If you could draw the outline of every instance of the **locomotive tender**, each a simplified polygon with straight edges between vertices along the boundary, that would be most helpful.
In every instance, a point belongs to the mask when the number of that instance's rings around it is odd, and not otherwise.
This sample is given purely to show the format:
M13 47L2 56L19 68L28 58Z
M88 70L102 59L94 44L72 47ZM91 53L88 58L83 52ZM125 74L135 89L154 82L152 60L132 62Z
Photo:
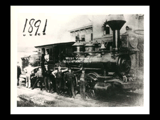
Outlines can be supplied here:
M58 65L61 64L62 68L71 67L72 70L76 71L83 67L85 69L87 77L87 81L86 92L92 97L97 93L101 91L105 91L107 95L115 90L126 89L126 90L130 89L134 89L138 88L142 86L136 78L136 72L135 74L131 74L129 73L131 68L131 60L130 55L135 54L139 51L137 48L137 44L138 44L137 40L135 36L131 34L129 39L126 40L126 35L122 36L120 40L120 31L122 27L126 22L123 15L109 15L107 20L105 24L109 25L113 32L113 37L112 41L100 41L102 42L93 41L87 42L80 40L78 36L76 38L76 42L74 43L66 43L62 45L54 45L52 46L55 51L59 49L66 46L67 47L69 52L65 54L59 50L58 50L59 54L57 54L57 52L52 53L53 57L50 63L49 64L50 68L49 66L50 71L57 69ZM76 73L77 80L79 80L80 74L82 73ZM74 80L77 82L79 81ZM80 83L75 84L76 85ZM68 49L73 49L71 50Z

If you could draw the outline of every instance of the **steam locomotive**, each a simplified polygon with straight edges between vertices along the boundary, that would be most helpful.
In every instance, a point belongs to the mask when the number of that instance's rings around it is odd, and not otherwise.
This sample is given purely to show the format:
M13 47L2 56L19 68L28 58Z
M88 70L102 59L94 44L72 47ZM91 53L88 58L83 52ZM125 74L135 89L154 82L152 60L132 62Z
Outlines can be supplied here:
M137 48L137 44L138 44L136 36L132 34L128 35L128 36L124 35L123 35L120 40L120 30L122 27L126 22L123 15L110 15L109 14L108 19L105 23L105 24L109 25L113 32L113 36L112 41L104 42L106 41L96 42L98 41L93 41L87 42L80 40L78 36L76 38L76 42L74 43L69 43L69 45L68 49L73 49L73 51L68 54L63 54L56 55L55 51L54 57L58 57L57 58L53 58L53 62L50 62L49 66L51 72L52 71L56 69L60 63L63 69L69 67L74 71L76 71L83 67L85 69L87 77L86 93L91 97L93 97L97 94L101 93L103 90L105 94L115 93L114 92L114 91L119 90L126 90L135 89L142 86L137 82L136 75L130 73L131 65L131 60L130 56L134 54L139 51ZM75 87L76 88L79 86L80 82L79 83L80 76L80 72L75 74L76 77L75 82L76 82ZM52 46L55 50L56 51L56 45ZM129 38L125 38L128 37L129 36Z

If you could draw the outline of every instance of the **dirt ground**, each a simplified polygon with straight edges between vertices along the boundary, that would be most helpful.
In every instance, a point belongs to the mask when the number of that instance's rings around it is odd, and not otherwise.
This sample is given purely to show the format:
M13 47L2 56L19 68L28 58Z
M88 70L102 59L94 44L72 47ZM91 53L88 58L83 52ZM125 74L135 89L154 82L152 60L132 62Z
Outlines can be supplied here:
M26 88L24 83L20 83L19 87L18 85L17 88L17 107L130 107L139 106L143 106L143 90L138 90L130 92L126 92L112 96L113 97L101 97L94 99L87 98L87 99L85 102L82 98L81 100L80 94L77 94L75 98L71 98L66 95L68 94L59 95L56 93L49 93L44 90L41 91L39 88L35 88L34 90L27 88Z

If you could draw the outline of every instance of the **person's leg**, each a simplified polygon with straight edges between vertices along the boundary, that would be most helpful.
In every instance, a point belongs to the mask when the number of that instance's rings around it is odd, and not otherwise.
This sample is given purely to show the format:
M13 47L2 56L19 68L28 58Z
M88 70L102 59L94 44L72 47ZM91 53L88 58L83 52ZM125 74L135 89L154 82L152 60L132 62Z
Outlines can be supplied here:
M26 75L26 87L28 87L28 83L29 79L28 75Z
M84 82L80 81L80 94L82 99L83 97L83 84L82 83Z
M74 81L72 79L71 84L71 97L72 95L74 99L75 98L75 94L74 85Z
M55 79L52 74L51 76L50 74L50 80L52 84L51 85L51 90L55 92L56 91L55 88Z
M56 91L58 95L59 93L59 80L60 79L56 78Z
M37 80L37 77L34 77L32 81L32 88L34 84L36 85L33 87L37 87L37 84L35 84L36 80Z
M33 76L31 79L31 89L33 85Z
M31 86L32 88L35 82L35 78L34 76L31 80Z
M85 93L85 83L86 82L82 81L82 97L85 101L86 98Z
M62 93L62 78L59 78L59 86L58 84L59 88L59 92Z
M17 86L19 86L19 76L17 76Z
M46 75L44 78L45 90L48 91L48 79Z
M32 88L33 90L39 81L39 78L37 78Z
M61 89L63 92L64 93L65 93L66 87L66 80L62 78Z
M40 89L42 92L42 89L43 85L42 87L43 78L41 76L39 82L40 80Z
M71 97L72 96L71 93L71 86L69 78L67 81L67 86L68 90L67 88L67 94Z
M65 91L66 87L66 79L64 77L63 82L64 88L63 88Z
M48 76L48 81L47 79L48 84L47 82L48 86L48 91L51 92L51 84L52 82L50 76Z
M86 99L86 84L84 80L83 85L83 89L84 99Z
M28 86L29 84L28 88L31 88L31 81L30 76L29 74L28 81Z
M67 93L71 98L71 92L69 91L71 91L69 86L68 85Z
M52 77L52 84L54 92L56 92L56 79L53 75Z

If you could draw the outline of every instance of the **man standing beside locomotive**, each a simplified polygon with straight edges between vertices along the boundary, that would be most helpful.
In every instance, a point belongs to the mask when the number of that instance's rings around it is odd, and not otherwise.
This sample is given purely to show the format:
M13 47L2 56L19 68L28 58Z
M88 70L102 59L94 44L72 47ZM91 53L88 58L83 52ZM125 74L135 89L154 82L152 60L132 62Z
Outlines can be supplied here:
M42 73L41 76L41 82L44 82L45 70L46 72L44 64L45 62L45 57L44 59L45 54L45 50L46 49L42 48L42 52L40 64L41 67L40 72Z
M42 48L42 52L40 64L42 70L42 74L44 77L45 72L45 68L44 64L45 60L44 55L45 57L45 50L46 49Z
M59 95L60 91L61 85L63 77L63 73L69 70L68 69L68 68L64 70L62 70L60 64L58 67L58 70L54 70L52 73L56 79L56 91Z
M80 70L73 72L72 71L70 67L68 70L70 72L65 73L64 78L64 89L66 86L66 80L67 82L68 92L69 96L75 98L75 92L74 87L77 81L76 80L74 85L75 74L74 76L74 74L79 72L83 69L81 68Z
M48 67L49 57L49 48L48 50L47 48L46 53L44 57L45 62L44 60L45 70L44 80L45 86L45 90L48 91L48 85L49 87L48 83L49 71Z
M86 70L82 69L82 73L80 77L80 94L83 100L86 100L86 78L85 71Z

